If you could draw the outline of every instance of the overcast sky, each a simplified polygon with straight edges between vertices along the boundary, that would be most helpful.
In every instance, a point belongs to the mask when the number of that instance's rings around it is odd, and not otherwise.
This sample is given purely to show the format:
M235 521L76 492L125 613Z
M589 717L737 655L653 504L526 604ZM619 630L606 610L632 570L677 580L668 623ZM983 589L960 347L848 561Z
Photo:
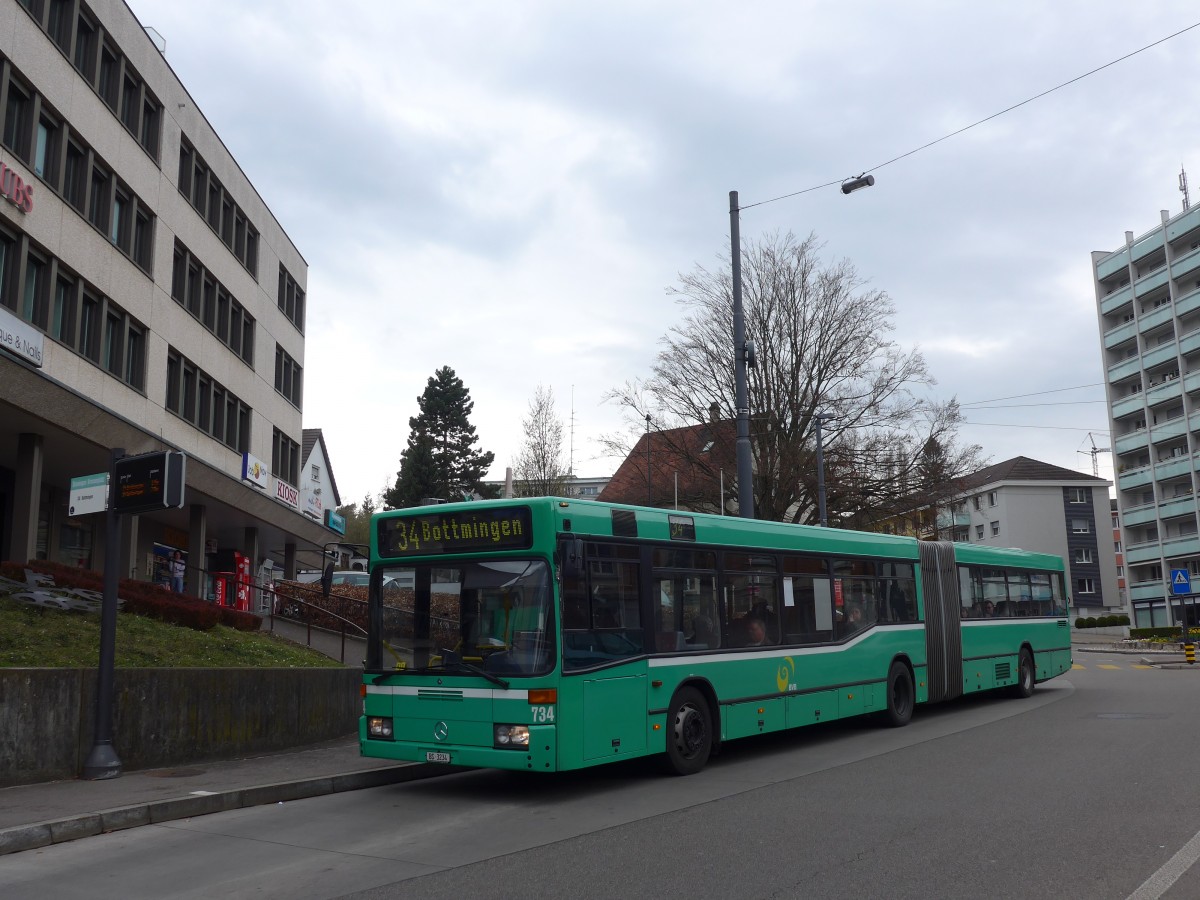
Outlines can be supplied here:
M621 430L621 411L602 397L627 379L645 376L678 309L665 291L698 263L714 267L728 250L728 191L738 189L743 207L858 174L1199 22L1194 2L972 2L587 2L317 2L313 0L127 0L141 21L165 37L167 60L309 263L303 426L323 429L343 504L392 483L418 398L433 371L449 364L470 390L481 447L497 454L491 477L500 478L519 450L529 402L539 384L552 387L567 430L574 400L574 469L578 475L611 475L619 461L601 456L597 436ZM1128 229L1140 235L1183 207L1178 175L1187 166L1200 203L1200 34L1200 27L875 172L876 186L844 197L835 185L746 210L740 221L744 241L777 229L818 233L831 260L844 257L896 302L896 339L925 353L940 398L958 397L972 423L959 434L996 462L1020 455L1091 473L1090 442L1109 447L1090 251L1118 249ZM1029 394L990 410L967 405ZM1101 476L1112 478L1111 453L1098 456Z

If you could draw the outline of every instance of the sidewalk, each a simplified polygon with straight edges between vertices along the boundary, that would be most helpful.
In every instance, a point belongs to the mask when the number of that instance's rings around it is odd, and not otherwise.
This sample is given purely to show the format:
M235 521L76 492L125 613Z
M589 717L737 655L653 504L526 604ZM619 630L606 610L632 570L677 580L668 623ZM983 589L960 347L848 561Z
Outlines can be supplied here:
M128 773L116 778L98 781L71 780L0 788L0 856L121 829L235 809L402 782L446 774L448 767L361 758L356 735L344 739L253 758L199 763L193 765Z

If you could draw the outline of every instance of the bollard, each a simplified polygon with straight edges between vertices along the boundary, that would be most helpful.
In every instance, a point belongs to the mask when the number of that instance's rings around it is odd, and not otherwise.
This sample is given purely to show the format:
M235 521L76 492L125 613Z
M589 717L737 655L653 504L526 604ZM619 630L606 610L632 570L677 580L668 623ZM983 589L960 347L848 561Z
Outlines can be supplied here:
M1195 664L1195 647L1194 643L1189 642L1184 645L1185 657L1188 664Z

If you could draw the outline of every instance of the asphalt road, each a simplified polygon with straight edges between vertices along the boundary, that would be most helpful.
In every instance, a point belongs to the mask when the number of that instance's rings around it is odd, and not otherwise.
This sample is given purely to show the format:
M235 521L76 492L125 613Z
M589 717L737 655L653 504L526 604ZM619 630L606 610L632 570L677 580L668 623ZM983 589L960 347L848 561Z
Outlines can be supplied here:
M1138 668L1138 657L1078 653L1079 670L1042 686L1030 701L991 697L920 709L909 727L893 731L867 719L730 744L701 774L686 779L661 775L652 762L637 762L551 777L484 771L144 827L0 858L0 898L18 898L410 897L431 898L553 897L1088 898L1200 898L1200 837L1200 792L1187 777L1200 739L1200 718L1193 710L1200 691L1200 671Z

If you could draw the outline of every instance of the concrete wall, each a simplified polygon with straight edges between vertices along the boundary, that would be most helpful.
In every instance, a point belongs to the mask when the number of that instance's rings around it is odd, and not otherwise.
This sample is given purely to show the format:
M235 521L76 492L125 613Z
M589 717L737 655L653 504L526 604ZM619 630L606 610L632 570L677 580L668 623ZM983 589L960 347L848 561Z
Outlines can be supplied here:
M125 771L170 766L283 749L354 733L361 710L361 669L161 669L118 669L115 674L114 747ZM93 746L96 669L29 669L0 669L0 787L77 777Z

